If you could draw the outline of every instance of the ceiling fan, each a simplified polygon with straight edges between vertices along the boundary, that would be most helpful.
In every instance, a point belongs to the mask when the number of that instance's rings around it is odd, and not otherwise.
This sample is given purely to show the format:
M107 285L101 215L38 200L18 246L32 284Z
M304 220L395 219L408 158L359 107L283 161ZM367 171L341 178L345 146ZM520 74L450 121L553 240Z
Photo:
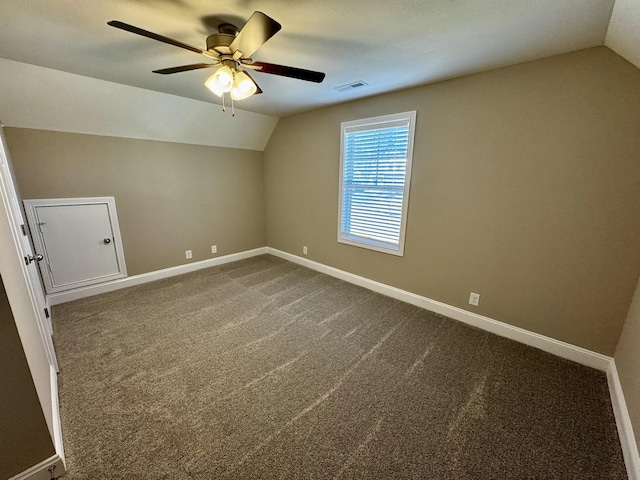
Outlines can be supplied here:
M207 37L206 42L206 50L115 20L109 21L108 25L203 55L209 59L209 63L199 63L155 70L152 72L165 75L205 68L220 67L207 80L204 85L224 100L224 93L229 93L233 100L241 100L262 92L247 70L283 76L318 83L323 81L325 73L263 62L253 61L252 56L261 46L281 29L280 24L262 12L255 11L240 31L233 25L226 23L219 25L218 32Z

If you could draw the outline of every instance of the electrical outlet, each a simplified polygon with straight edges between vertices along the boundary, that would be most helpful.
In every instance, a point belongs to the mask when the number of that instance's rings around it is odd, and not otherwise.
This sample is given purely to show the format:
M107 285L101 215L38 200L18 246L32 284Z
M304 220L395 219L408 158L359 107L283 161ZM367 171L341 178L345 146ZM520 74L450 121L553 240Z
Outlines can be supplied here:
M469 298L469 304L475 306L479 306L480 294L471 292Z
M186 259L191 259L192 257L192 250L188 250L184 253L186 254Z
M303 246L303 254L306 255L307 255L308 251L307 246Z
M216 254L217 252L217 247L218 246L215 245L211 246L211 252L212 254Z

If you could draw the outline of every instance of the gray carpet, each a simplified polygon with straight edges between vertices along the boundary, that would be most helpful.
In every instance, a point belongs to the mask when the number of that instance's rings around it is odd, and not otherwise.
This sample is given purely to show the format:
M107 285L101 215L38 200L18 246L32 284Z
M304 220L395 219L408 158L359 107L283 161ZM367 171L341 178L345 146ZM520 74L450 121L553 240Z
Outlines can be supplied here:
M626 474L604 374L270 256L262 256L54 307L55 340L61 368L59 377L62 425L69 470L65 479L623 479Z

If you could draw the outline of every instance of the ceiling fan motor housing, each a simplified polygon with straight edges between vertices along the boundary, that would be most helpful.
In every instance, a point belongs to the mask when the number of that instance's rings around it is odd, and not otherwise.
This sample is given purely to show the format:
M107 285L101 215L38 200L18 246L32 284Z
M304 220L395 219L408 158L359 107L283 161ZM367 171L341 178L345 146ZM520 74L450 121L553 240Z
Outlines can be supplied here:
M211 35L207 37L206 42L207 50L211 51L213 50L221 54L231 54L229 47L235 38L235 34L223 33L217 33Z

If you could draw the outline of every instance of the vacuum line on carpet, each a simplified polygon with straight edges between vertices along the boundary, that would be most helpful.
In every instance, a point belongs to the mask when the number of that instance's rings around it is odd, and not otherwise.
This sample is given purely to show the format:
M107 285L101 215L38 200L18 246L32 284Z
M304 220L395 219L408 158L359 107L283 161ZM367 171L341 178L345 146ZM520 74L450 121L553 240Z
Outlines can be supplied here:
M322 403L340 388L349 376L365 361L374 354L397 329L407 321L403 320L390 329L380 340L344 373L332 387L308 406L288 421L283 426L267 437L249 452L243 456L234 468L224 473L229 475L237 468L241 466L255 454L274 439L278 437L284 430L292 425Z

